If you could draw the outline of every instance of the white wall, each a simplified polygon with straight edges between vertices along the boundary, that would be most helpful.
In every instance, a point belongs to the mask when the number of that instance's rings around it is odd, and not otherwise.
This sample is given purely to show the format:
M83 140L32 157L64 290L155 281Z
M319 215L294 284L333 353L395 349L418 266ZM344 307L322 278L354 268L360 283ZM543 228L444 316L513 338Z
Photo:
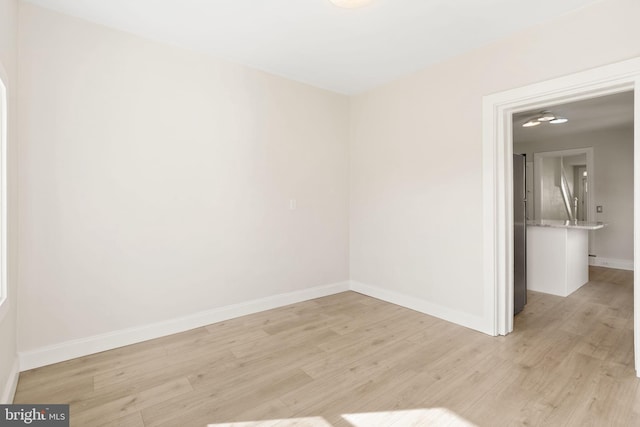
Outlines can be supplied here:
M13 399L13 394L17 379L17 348L16 339L17 263L17 207L16 203L17 165L16 159L17 147L17 105L17 49L18 27L18 0L0 0L0 76L7 88L8 103L7 122L7 141L8 157L7 161L8 193L8 266L7 299L0 309L0 403L7 403Z
M633 264L633 203L634 199L633 188L633 128L616 128L595 131L547 140L536 141L514 144L514 150L532 157L534 152L556 151L566 149L593 147L594 155L595 205L603 206L603 213L596 213L595 220L606 222L608 226L591 234L590 251L598 257Z
M640 55L640 27L636 24L640 11L640 2L633 0L606 0L469 53L441 63L410 76L353 98L352 113L350 220L350 273L352 279L384 290L398 292L426 302L453 320L467 318L467 326L481 329L483 314L482 217L482 96L634 57Z
M348 172L349 98L184 50L160 44L23 3L20 10L20 171L20 272L19 351L32 352L44 347L187 316L202 311L348 280ZM297 199L297 210L289 210L289 199Z

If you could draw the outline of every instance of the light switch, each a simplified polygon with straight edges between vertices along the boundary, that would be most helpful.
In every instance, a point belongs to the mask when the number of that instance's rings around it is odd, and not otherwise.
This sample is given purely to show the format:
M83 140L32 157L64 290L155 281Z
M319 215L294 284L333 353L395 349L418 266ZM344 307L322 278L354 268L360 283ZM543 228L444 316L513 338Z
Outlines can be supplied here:
M289 202L289 209L291 210L295 210L297 207L297 203L296 199L290 199Z
M599 205L601 206L597 206L596 208L596 212L598 213L602 213L603 211L603 206Z

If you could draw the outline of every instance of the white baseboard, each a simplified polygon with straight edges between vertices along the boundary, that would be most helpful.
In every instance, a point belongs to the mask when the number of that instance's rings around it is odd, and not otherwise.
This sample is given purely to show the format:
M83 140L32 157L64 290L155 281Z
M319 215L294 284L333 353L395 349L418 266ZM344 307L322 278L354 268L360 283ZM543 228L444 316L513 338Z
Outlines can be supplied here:
M349 290L350 282L346 281L338 283L272 296L201 312L183 317L143 326L126 329L70 341L29 351L19 352L19 370L23 371L75 358L185 331L238 317L342 292Z
M589 265L595 266L599 266L617 269L627 270L632 271L634 270L634 260L616 259L597 257L589 257Z
M342 292L350 290L473 329L491 335L491 331L486 330L486 319L457 311L411 296L354 281L347 281L263 298L201 312L183 317L138 327L131 328L69 341L24 352L19 352L19 371L16 363L14 383L8 384L5 394L12 399L19 372L137 343L189 330L238 317Z
M0 404L9 404L13 403L14 398L18 383L19 375L19 361L18 357L14 357L14 362L11 369L6 382L2 390L2 394L0 400Z
M454 310L429 302L425 300L385 289L365 284L355 281L351 281L350 290L378 299L426 314L490 335L494 334L486 329L487 320L480 316L476 316Z

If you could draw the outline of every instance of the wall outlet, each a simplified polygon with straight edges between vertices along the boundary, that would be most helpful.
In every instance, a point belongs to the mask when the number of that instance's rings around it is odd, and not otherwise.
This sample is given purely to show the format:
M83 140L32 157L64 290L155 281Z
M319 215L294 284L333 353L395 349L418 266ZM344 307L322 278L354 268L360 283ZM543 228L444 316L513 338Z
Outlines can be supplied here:
M596 206L596 212L598 213L602 213L603 211L603 206L599 205L601 206Z

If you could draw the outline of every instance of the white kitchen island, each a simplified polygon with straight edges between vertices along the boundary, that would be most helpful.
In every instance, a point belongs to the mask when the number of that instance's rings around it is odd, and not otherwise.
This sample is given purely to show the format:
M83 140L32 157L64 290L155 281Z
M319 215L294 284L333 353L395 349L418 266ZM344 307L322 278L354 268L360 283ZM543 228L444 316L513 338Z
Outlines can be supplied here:
M589 280L589 264L588 237L589 231L601 229L607 224L596 222L547 220L527 221L527 289L565 297L576 291Z

